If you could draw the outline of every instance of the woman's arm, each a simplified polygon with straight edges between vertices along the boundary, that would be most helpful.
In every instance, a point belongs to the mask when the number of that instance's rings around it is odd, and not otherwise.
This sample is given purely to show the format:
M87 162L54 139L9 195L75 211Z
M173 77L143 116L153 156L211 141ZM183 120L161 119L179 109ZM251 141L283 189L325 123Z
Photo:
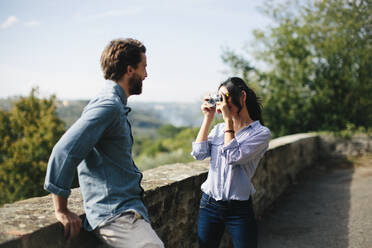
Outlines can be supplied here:
M221 151L221 156L224 156L227 164L231 165L240 164L244 164L256 157L257 155L262 153L266 151L271 137L270 129L265 128L261 130L256 134L252 136L247 139L239 141L235 138L231 140L229 144L224 146Z
M208 136L208 132L210 127L213 120L213 118L210 118L204 117L202 124L199 131L196 140L194 141L198 143L202 142L207 141Z
M192 150L191 154L194 158L198 160L202 160L210 156L210 151L207 140L208 140L208 132L209 130L214 117L215 111L215 107L211 107L207 102L208 97L203 98L203 103L201 107L204 117L203 121L198 133L196 140L192 144Z
M234 124L231 112L230 113L229 107L227 101L226 95L222 93L222 97L223 101L217 103L217 109L216 107L217 112L222 114L223 119L225 123L224 138L224 144L225 146L231 142L231 140L233 140L235 136L234 128Z
M204 118L201 127L199 131L195 142L199 143L207 140L208 134L209 129L214 118L215 111L215 107L210 107L207 101L208 97L204 97L202 106L201 107L202 112L204 116Z

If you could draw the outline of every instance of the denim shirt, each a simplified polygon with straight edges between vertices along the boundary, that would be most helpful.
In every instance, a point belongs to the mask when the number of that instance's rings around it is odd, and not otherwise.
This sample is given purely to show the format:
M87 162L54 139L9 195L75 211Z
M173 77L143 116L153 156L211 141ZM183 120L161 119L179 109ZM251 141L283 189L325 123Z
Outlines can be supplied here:
M266 127L261 125L259 121L254 121L248 126L243 128L236 133L234 138L225 146L224 141L225 123L218 124L214 127L208 136L207 140L203 142L193 142L191 155L198 160L202 160L210 156L210 167L207 179L201 186L201 190L205 193L217 200L247 200L256 192L251 180L260 161L268 147L271 136L270 130Z
M113 218L130 209L135 210L149 222L147 210L142 200L143 190L140 185L142 174L134 163L131 153L133 142L130 123L127 118L130 108L126 106L127 98L122 88L114 82L107 82L102 92L88 103L81 116L66 132L54 147L49 160L44 188L48 191L68 199L71 192L70 189L76 169L78 169L79 182L84 202L84 208L87 215L83 225L86 230L91 231L106 220Z

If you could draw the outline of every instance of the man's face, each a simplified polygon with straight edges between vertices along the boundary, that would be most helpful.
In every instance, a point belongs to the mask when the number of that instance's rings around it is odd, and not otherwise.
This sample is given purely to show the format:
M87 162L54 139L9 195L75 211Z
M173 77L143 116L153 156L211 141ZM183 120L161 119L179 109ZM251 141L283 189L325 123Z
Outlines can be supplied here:
M142 90L142 82L147 76L147 70L146 72L147 62L146 56L143 52L141 55L141 58L142 56L140 63L138 64L136 69L135 69L133 74L131 78L129 78L129 94L132 95L137 95L141 94Z

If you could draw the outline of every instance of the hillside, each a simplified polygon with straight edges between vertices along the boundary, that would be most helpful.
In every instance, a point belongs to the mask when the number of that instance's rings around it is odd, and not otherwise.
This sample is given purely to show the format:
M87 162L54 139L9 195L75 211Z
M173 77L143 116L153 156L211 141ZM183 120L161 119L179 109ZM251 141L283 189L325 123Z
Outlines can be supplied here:
M157 128L163 124L171 124L175 126L182 126L195 127L201 124L201 119L200 108L199 104L193 103L163 103L141 102L134 102L127 105L133 109L129 114L129 119L131 122L134 129L146 129ZM80 115L83 109L88 102L87 100L73 100L69 101L59 101L57 112L61 119L65 121L67 127L69 127Z
M139 136L152 137L152 138L156 137L156 132L159 127L164 124L171 124L178 127L182 126L189 127L196 127L200 125L201 121L200 103L170 103L136 102L130 103L127 105L133 109L128 116L133 128L134 135ZM57 106L57 114L65 123L66 128L70 127L80 116L84 107L88 104L88 100L59 100ZM17 97L11 97L13 98L0 99L0 109L8 110L12 107L12 102L18 99Z

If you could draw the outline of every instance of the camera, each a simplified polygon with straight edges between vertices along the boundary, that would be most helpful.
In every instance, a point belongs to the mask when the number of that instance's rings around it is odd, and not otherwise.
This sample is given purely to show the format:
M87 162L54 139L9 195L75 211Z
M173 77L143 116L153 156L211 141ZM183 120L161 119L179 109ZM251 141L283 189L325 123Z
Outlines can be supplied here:
M211 94L209 97L209 99L207 99L208 104L212 107L216 107L216 103L218 102L222 102L223 100L222 95L218 94Z

